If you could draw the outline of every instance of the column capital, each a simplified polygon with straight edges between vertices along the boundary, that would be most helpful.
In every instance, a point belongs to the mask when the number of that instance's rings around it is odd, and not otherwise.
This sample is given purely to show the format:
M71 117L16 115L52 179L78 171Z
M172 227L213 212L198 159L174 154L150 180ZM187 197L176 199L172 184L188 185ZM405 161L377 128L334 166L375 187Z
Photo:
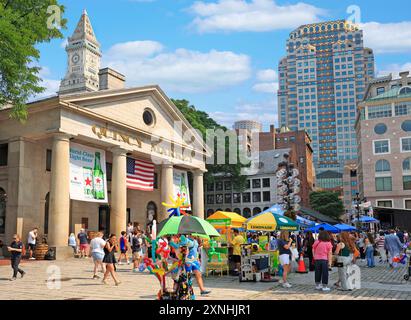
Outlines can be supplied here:
M204 169L196 169L191 171L192 172L194 176L202 176L208 171Z
M60 132L58 133L54 133L52 136L54 140L67 141L68 141L75 136L65 133Z
M160 165L162 166L160 167L163 169L172 168L175 166L171 163L164 163Z
M120 147L112 147L114 148L110 148L109 151L116 155L125 156L127 156L127 153L129 153L129 150L124 149Z

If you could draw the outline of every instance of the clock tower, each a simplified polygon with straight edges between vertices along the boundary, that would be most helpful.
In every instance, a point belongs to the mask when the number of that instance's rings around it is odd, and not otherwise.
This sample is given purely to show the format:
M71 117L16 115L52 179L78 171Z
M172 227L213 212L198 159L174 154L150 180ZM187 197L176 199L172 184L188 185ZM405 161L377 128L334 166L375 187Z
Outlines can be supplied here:
M59 94L68 94L81 92L98 91L99 89L99 75L101 55L100 45L96 38L88 16L85 9L72 36L68 38L68 43L65 49L68 57L67 66L67 71L65 76L60 83Z

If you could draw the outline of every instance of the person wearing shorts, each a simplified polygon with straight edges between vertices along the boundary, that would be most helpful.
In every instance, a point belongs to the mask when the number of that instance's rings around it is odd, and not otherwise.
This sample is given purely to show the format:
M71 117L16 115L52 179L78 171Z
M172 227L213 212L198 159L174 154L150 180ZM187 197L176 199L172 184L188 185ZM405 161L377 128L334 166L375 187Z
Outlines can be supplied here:
M291 239L288 231L281 231L280 236L278 240L279 258L280 263L283 268L283 273L282 280L284 289L285 288L291 288L291 283L290 285L287 281L287 276L288 274L291 270L290 258L291 254L291 250L290 250L293 240Z
M141 232L136 229L138 228L135 228L132 235L131 240L132 257L133 263L133 272L138 272L139 266L140 266L143 255L142 248L143 241Z
M120 248L120 253L118 261L119 266L120 265L122 265L122 257L124 257L126 261L127 264L130 264L127 254L128 246L127 236L125 231L121 231L121 236L119 240Z
M34 229L29 232L28 237L29 259L31 260L35 260L35 258L33 256L34 251L35 251L38 234L38 229L36 226Z
M238 229L233 229L234 237L232 241L231 240L231 244L233 247L233 251L231 259L235 263L235 267L234 272L238 275L240 271L241 267L241 245L245 242L244 238L240 235Z
M90 245L91 254L93 259L94 265L94 272L93 279L99 279L99 277L97 274L97 270L100 265L101 268L101 272L103 273L105 272L103 263L104 255L105 255L104 250L106 243L102 238L103 234L102 232L99 232L95 238L91 240Z
M87 234L85 231L85 229L81 229L77 237L79 241L80 255L80 257L88 257L89 253L88 235Z

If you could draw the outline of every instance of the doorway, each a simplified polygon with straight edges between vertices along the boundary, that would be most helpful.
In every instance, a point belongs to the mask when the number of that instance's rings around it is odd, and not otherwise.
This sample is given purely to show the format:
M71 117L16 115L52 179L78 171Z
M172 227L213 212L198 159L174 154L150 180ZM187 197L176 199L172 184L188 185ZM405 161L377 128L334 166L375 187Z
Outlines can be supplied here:
M109 236L110 230L110 207L108 206L100 206L99 209L99 221L98 223L99 227L98 231L104 232L103 233L106 238L107 237Z

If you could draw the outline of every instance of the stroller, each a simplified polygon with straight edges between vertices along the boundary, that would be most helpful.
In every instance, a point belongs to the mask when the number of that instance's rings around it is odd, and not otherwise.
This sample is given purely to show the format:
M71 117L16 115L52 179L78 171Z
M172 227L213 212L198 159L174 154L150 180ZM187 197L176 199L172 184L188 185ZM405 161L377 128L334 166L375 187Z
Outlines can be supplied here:
M403 247L405 247L405 251L408 261L408 273L404 275L404 280L409 281L411 274L411 242L409 242Z

